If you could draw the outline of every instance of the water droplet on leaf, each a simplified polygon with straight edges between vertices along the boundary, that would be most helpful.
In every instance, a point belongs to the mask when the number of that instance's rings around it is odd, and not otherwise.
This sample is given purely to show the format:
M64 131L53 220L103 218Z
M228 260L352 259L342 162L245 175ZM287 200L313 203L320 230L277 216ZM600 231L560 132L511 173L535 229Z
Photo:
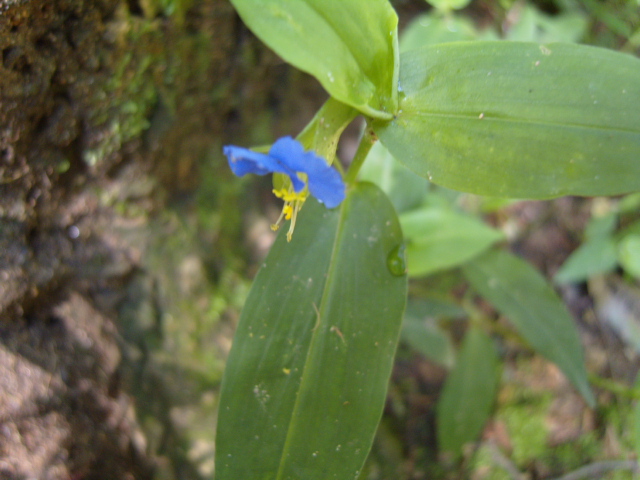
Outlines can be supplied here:
M391 250L387 257L387 266L392 275L398 276L402 276L406 274L407 270L405 256L405 248L404 244L400 244Z

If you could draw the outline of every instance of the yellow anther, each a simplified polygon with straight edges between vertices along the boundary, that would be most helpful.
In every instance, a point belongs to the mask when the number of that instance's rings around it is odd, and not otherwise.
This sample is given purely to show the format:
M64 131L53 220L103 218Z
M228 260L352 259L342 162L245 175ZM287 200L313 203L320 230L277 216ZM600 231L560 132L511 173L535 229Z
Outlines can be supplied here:
M282 211L283 211L285 220L291 220L291 219L293 212L293 207L289 204L285 204Z
M291 187L289 190L283 188L279 190L274 189L273 192L275 196L284 200L285 202L290 203L297 201L305 201L308 195L308 191L305 189L299 192L295 192Z
M288 194L288 190L284 188L283 188L279 190L273 189L272 191L276 197L283 199Z
M295 225L297 214L308 196L308 189L306 188L296 193L292 186L288 188L283 188L278 190L274 189L273 192L275 196L284 200L284 205L281 213L275 224L271 225L272 230L277 231L283 219L291 221L290 227L287 233L287 240L290 242Z

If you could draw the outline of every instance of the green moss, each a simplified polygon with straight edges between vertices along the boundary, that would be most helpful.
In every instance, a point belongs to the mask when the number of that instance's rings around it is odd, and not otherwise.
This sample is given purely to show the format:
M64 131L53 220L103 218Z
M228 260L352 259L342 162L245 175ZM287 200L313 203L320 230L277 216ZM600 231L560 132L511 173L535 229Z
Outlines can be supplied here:
M490 448L486 445L482 445L477 451L471 463L471 470L476 473L474 478L480 478L483 480L511 480L511 476L503 469L497 466L493 455Z
M574 441L562 444L549 449L545 454L545 461L556 470L564 472L575 470L595 459L602 450L602 444L596 433L592 431L581 436Z
M632 472L630 471L615 471L610 474L607 478L610 480L635 480L636 478Z
M161 49L154 48L161 40L158 22L126 18L118 30L124 33L116 40L132 48L118 51L121 55L111 62L111 74L105 81L104 86L96 90L95 107L89 122L96 126L103 126L103 133L97 143L83 152L83 160L90 166L96 166L120 150L123 144L141 135L150 125L149 120L150 114L158 99L158 90L156 86L156 70L161 64Z
M167 17L172 17L172 20L179 24L183 22L187 11L193 4L194 0L141 0L140 3L146 18L152 19L161 14Z
M635 434L634 425L635 423L634 402L625 398L614 401L611 404L602 406L601 412L603 417L603 422L609 427L619 440L621 449L626 453L631 454L636 451L635 440Z
M541 458L545 455L547 448L546 441L548 433L545 422L545 418L552 399L551 394L547 393L540 395L535 395L528 392L520 392L513 402L506 405L499 411L498 418L505 422L511 439L513 448L512 459L517 465L522 466L533 460Z
M67 172L70 168L71 164L69 159L68 158L64 158L57 164L55 168L57 172L61 174Z

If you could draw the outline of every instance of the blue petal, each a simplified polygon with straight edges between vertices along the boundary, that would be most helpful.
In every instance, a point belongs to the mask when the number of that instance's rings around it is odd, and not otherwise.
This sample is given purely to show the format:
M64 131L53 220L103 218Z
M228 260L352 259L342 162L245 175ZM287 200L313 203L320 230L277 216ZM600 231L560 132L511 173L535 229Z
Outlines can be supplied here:
M273 161L266 155L244 148L231 145L223 147L223 152L228 158L229 165L234 174L241 177L249 173L264 175L271 172L268 164Z
M297 141L289 137L284 137L277 140L268 153L295 171L307 174L310 193L329 208L333 208L339 205L345 198L345 186L338 171L330 167L324 159L311 151L305 152L303 146Z
M304 188L304 184L301 180L297 178L295 171L289 168L273 156L257 152L241 147L231 145L223 147L223 152L228 158L229 165L234 174L241 177L249 173L260 175L264 175L270 173L282 173L288 175L291 179L294 187L298 186L298 192Z
M269 152L269 155L286 165L294 171L306 173L305 168L307 161L307 157L309 154L314 157L316 156L312 152L305 152L301 143L289 136L288 136L277 139L272 146ZM326 162L320 158L320 159L326 166Z
M309 175L309 192L328 208L333 208L338 206L345 198L345 185L339 172L331 167L321 172L318 172L314 175Z
M300 192L304 187L304 183L297 177L297 172L306 173L304 169L307 153L305 153L303 146L297 141L288 136L279 139L273 144L268 154L275 159L281 164L289 168L294 174L289 176L296 192Z

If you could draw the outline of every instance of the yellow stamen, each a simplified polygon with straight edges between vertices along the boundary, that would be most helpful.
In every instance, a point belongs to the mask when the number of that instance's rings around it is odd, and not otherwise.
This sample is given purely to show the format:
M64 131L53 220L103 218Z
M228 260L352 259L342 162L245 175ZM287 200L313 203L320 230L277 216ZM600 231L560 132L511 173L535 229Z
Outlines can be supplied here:
M303 202L297 202L294 204L293 211L289 230L287 233L287 241L290 242L292 237L293 232L295 228L296 221L298 212L302 207Z
M281 213L276 223L271 226L272 230L277 231L283 219L291 221L290 227L287 233L287 240L291 241L292 236L295 226L297 215L303 204L308 196L308 190L306 188L300 192L296 192L291 185L288 189L284 188L277 190L273 189L273 193L278 197L284 200L284 205Z

